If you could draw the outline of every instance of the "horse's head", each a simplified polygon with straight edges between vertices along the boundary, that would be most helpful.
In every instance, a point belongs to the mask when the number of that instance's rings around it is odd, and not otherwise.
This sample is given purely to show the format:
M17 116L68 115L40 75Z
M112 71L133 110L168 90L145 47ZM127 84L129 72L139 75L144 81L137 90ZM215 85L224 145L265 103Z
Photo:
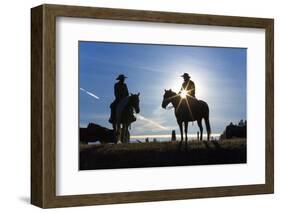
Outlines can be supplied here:
M130 97L130 101L131 105L135 110L136 113L139 113L140 112L139 101L139 97L140 93L136 94L131 94Z
M170 89L168 90L165 89L165 92L163 96L162 107L163 108L165 109L170 102L171 104L172 99L178 95Z

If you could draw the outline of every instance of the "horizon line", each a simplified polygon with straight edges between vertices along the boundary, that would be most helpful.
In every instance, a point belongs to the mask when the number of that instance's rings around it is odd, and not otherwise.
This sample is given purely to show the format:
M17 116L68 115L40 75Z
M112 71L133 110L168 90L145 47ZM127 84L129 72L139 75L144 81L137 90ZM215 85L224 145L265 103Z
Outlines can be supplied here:
M170 138L171 136L171 134L163 134L155 135L157 134L152 134L150 135L132 135L129 137L133 139L148 138ZM220 133L214 133L209 136L212 136L217 137L221 135ZM191 133L193 134L186 134L189 136L193 137L197 137L197 134ZM180 134L176 134L176 137L180 137L181 136ZM207 134L203 134L203 136L207 136Z

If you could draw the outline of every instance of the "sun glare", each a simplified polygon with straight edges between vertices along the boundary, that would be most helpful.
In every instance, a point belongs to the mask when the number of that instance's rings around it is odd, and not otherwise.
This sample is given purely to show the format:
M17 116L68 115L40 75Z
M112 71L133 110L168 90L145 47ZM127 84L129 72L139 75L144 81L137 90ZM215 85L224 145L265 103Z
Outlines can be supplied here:
M180 94L180 96L182 99L186 98L186 97L188 93L186 90L182 90Z
M209 76L210 71L207 71L203 68L198 65L186 64L180 65L176 64L171 70L175 70L177 72L171 72L171 76L167 77L166 83L164 87L166 89L173 89L171 90L179 94L183 81L183 77L182 79L181 75L186 72L191 76L191 80L194 82L195 86L195 97L198 99L204 100L208 100L210 93L210 80L213 76ZM185 95L187 94L181 93L180 95L181 99L185 99ZM186 92L190 94L188 90Z

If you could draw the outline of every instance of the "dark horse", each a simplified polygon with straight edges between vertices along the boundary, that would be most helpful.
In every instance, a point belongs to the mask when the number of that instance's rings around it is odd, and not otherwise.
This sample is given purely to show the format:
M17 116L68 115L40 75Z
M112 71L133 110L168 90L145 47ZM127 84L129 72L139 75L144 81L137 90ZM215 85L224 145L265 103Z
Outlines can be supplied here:
M116 140L114 132L112 129L109 129L101 126L94 123L89 123L87 127L88 128L81 128L81 126L79 131L80 141L86 143L90 142L94 142L98 141L102 144L109 143L116 143Z
M113 128L116 135L117 141L117 143L124 142L122 143L127 143L130 141L128 128L132 122L132 115L134 112L138 113L140 112L139 103L139 97L140 93L136 94L132 94L129 96L120 101L117 105L116 110L115 120L113 123Z
M197 121L200 131L200 140L202 140L203 129L202 124L202 119L204 118L206 126L207 132L207 140L209 140L211 131L209 120L209 108L207 103L201 100L198 100L192 96L186 95L186 97L182 97L178 94L174 92L171 90L165 90L165 92L163 98L162 107L165 108L170 103L172 104L175 109L175 115L180 129L181 135L181 144L183 140L183 122L185 125L185 142L187 142L187 138L188 122L193 121Z

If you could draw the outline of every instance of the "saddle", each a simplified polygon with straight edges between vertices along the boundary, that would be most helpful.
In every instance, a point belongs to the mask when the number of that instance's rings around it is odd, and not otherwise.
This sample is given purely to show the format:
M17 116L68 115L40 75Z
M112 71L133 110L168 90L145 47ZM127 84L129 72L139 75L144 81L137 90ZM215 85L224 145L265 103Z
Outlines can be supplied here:
M115 121L119 121L123 118L121 117L126 106L128 105L129 101L129 97L126 97L124 98L117 104L115 114ZM130 122L134 122L136 119L134 115L133 114L133 109L128 109L130 110L129 113L129 118Z
M115 119L117 120L121 118L121 115L124 109L127 105L129 101L129 97L126 97L124 98L120 101L119 102L116 106L116 110L115 113L116 111Z

